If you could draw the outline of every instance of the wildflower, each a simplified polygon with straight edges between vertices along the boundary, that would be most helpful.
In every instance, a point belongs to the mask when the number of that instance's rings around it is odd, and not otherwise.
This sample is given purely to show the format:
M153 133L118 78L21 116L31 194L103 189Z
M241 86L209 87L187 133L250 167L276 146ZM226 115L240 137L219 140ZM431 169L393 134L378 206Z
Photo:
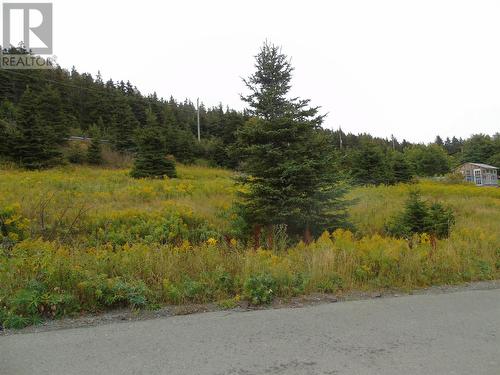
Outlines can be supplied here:
M236 247L237 245L237 240L235 238L231 238L230 243L230 244L232 247Z
M425 233L423 233L420 237L420 239L421 243L425 244L429 244L430 242L430 238L429 234Z
M272 255L271 258L271 263L274 265L278 264L280 259L279 258L278 256L274 255Z
M191 244L190 244L189 240L183 240L181 246L180 245L179 250L184 251L186 251L190 249L191 248Z
M217 240L213 238L209 238L207 241L207 244L211 246L215 246L216 245L218 241Z

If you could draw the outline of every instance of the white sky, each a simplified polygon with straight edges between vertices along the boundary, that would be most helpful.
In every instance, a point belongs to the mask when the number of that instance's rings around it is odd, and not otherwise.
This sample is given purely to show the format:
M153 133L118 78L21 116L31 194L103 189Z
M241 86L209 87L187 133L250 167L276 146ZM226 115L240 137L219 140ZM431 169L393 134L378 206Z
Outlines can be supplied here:
M54 0L54 53L63 67L76 66L78 70L95 74L99 69L105 79L129 80L144 93L156 91L159 96L196 100L198 96L208 105L224 104L237 109L244 108L238 94L245 90L240 78L253 72L253 58L265 38L281 46L285 53L292 57L295 73L293 94L310 99L329 113L325 126L355 133L368 132L378 136L404 138L413 141L430 142L438 133L443 137L455 135L465 137L474 132L492 133L500 131L500 1L421 1L346 1L218 0L136 1Z

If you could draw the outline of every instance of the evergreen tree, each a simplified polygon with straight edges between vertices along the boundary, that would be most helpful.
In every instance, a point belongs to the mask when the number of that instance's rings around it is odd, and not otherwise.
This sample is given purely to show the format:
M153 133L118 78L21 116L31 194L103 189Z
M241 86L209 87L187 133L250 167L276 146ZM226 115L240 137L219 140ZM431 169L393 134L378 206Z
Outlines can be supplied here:
M482 134L475 134L465 142L463 148L462 161L466 162L487 163L490 158L494 155L495 151L495 146L494 142L490 136Z
M166 157L165 144L161 136L161 132L155 116L150 109L146 114L146 126L138 132L137 137L138 152L134 161L134 166L131 172L131 176L135 178L162 178L166 176L172 178L176 177L175 161Z
M445 238L449 236L452 225L456 222L453 211L448 207L443 206L440 202L429 204L422 199L420 191L416 190L412 190L405 204L405 208L403 212L393 217L386 225L386 230L390 235L410 239L413 234L421 234L425 233L430 235L434 238Z
M439 146L443 147L444 145L444 143L442 139L439 135L437 135L434 143Z
M491 156L489 157L488 162L489 164L494 166L498 168L500 168L500 133L495 133L492 138L493 146L493 152Z
M69 131L62 110L62 101L58 91L53 88L52 86L48 85L44 89L38 96L37 110L39 117L40 126L45 127L50 130L51 133L54 138L52 142L59 145L64 145L67 141L69 135Z
M12 149L10 143L12 139L11 135L12 131L12 125L15 120L15 108L12 102L5 100L0 103L0 159L7 159L11 154Z
M44 126L44 120L41 120L38 111L39 100L29 87L22 96L18 106L17 117L17 131L18 135L14 141L14 158L18 161L22 167L29 169L38 169L48 167L60 162L61 156L52 127Z
M99 165L103 163L102 157L101 138L100 134L103 127L103 121L100 117L97 125L93 125L90 129L91 142L87 150L87 159L88 163L95 165Z
M498 168L500 168L500 152L491 156L488 160L488 164L489 164Z
M450 159L445 149L435 144L431 144L427 146L423 145L416 145L410 148L405 151L405 156L412 166L412 168L418 176L433 176L447 174L450 170Z
M344 224L344 216L345 202L341 199L346 190L339 184L338 177L333 169L333 150L326 138L322 136L318 129L324 116L318 116L318 109L309 107L309 100L288 99L293 69L288 59L277 46L265 43L256 57L256 72L244 81L251 94L241 98L250 105L249 113L253 116L238 132L239 153L242 157L242 169L244 173L239 182L242 186L241 207L244 216L248 223L254 226L254 235L258 236L262 225L287 224L291 233L303 234L306 241L311 240L311 232L318 233Z
M348 161L353 178L359 184L387 184L391 182L393 178L390 163L382 147L376 144L370 139L364 138L357 147L350 152L350 156Z
M9 152L8 143L8 136L7 129L8 125L7 121L6 121L1 118L0 119L0 159L4 159L7 158Z
M405 158L402 152L395 151L391 156L391 162L390 160L392 170L393 178L393 183L407 183L411 181L413 177L413 173L411 167L411 166Z
M463 145L463 141L462 139L458 139L454 136L453 135L451 142L451 150L450 154L453 155L461 152Z
M117 151L124 152L134 152L137 147L135 140L135 134L139 124L126 100L119 98L115 104L113 117L112 118L112 142Z

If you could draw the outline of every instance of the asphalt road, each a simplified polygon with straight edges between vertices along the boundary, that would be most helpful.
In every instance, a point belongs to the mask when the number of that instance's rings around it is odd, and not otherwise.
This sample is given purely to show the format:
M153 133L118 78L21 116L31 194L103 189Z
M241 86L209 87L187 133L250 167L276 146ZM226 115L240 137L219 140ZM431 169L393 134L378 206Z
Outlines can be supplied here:
M489 290L466 291L447 294L421 295L327 304L302 308L241 312L220 312L163 318L144 321L115 323L93 327L14 335L0 337L0 375L37 374L63 375L78 374L242 374L395 374L400 375L453 374L500 375L500 289Z

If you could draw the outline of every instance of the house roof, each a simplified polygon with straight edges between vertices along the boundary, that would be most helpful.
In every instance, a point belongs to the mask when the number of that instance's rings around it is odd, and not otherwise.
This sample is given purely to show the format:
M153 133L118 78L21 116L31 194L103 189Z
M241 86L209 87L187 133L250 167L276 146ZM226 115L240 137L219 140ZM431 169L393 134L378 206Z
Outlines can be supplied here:
M490 165L479 163L474 163L471 162L467 164L471 164L477 166L481 168L492 169L497 169L499 168Z

